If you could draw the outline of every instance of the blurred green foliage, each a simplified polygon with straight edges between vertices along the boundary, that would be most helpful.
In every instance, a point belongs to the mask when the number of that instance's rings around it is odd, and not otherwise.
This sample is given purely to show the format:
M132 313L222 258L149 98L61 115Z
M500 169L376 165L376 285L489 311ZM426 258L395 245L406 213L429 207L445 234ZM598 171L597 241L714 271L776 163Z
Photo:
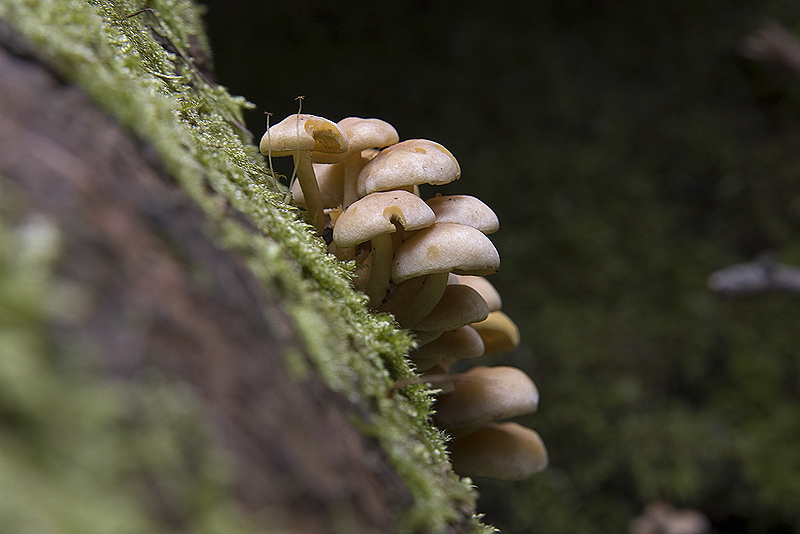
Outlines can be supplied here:
M394 124L403 138L427 137L445 144L462 162L463 178L445 190L479 196L498 211L503 228L493 238L503 258L502 271L491 279L505 297L504 309L520 324L524 344L514 353L497 359L523 368L537 381L543 398L540 412L524 420L542 434L551 452L551 469L520 485L479 480L480 508L503 532L592 533L624 532L628 519L657 497L707 512L720 532L800 532L800 453L800 364L800 303L792 295L776 294L737 300L718 297L705 287L711 271L773 249L783 261L800 264L800 157L800 76L786 67L747 60L741 53L742 41L771 19L800 34L800 7L784 2L557 0L525 3L375 2L225 2L208 0L208 22L220 81L258 105L250 120L253 131L263 132L261 111L271 111L279 119L295 110L294 96L305 95L304 110L336 120L348 115L380 117Z

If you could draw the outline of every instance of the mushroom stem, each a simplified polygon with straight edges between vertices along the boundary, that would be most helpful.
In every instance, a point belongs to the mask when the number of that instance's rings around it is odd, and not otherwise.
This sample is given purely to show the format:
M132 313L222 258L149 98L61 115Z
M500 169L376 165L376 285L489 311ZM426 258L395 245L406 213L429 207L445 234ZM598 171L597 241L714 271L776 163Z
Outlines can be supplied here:
M360 151L349 156L342 162L344 178L343 179L343 208L347 208L351 204L360 198L357 191L357 184L358 176L361 170L367 162L367 159L362 156Z
M371 263L369 276L365 291L366 295L369 297L370 307L375 308L380 305L382 301L385 297L390 284L392 267L393 255L392 239L391 234L387 233L375 236L370 241L372 249L371 254Z
M311 151L299 151L294 154L294 162L297 167L296 174L299 183L302 190L306 205L308 221L315 227L318 235L321 235L324 228L325 219L323 211L323 204L319 187L312 164Z

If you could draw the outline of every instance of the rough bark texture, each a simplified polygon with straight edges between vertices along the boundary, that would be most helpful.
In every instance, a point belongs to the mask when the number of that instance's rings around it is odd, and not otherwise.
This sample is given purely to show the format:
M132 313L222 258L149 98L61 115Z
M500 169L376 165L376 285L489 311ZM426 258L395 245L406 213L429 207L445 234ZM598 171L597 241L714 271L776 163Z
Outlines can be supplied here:
M126 133L79 89L66 83L44 64L22 52L7 29L0 34L0 176L20 186L27 206L57 221L66 241L60 272L89 290L92 306L81 327L101 347L109 373L132 379L146 366L155 366L199 392L224 444L236 459L238 499L255 513L268 511L272 522L283 516L285 526L303 532L392 532L393 509L408 504L408 493L375 443L358 433L347 421L352 406L315 376L296 382L287 369L282 354L286 349L303 350L279 301L269 298L237 256L219 249L203 231L204 213L162 172L148 148Z

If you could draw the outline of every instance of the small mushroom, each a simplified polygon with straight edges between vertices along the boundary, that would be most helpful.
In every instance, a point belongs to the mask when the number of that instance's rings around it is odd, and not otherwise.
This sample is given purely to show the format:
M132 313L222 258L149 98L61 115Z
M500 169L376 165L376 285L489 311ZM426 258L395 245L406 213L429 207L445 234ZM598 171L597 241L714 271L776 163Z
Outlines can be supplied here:
M417 232L404 242L397 251L393 271L394 282L399 283L410 278L433 273L444 273L445 285L448 273L485 275L493 273L499 269L500 259L497 250L488 238L481 232L471 227L454 223L436 223Z
M348 150L348 137L330 120L317 116L299 113L290 116L270 128L261 139L260 150L263 154L276 157L293 156L296 167L297 178L304 195L308 216L320 236L325 222L322 202L312 163L312 153L343 154Z
M494 272L499 269L500 259L497 251L489 239L480 231L468 226L452 223L437 223L416 232L396 249L392 278L395 283L399 284L411 278L427 275L426 283L404 306L403 313L395 312L395 316L401 325L413 325L428 314L435 307L445 290L450 272L483 275Z
M439 194L426 201L436 215L436 222L452 222L467 225L477 229L486 234L490 234L499 230L499 221L495 213L482 201L472 196L466 195L452 195L444 196Z
M421 139L411 139L393 145L383 150L360 171L357 182L357 194L362 197L372 192L400 189L422 184L443 185L459 178L461 173L459 164L453 155L443 146L432 141Z
M488 317L484 320L470 325L479 333L483 340L485 345L485 355L491 355L511 351L519 345L520 341L520 333L516 325L506 314L501 311L494 311L489 313Z
M448 284L441 298L432 311L418 322L407 327L417 331L443 331L454 330L463 326L486 319L489 312L487 304L477 291L465 285L455 284Z
M344 173L342 165L313 163L312 165L318 185L322 204L324 209L332 209L342 205L342 196L344 184ZM301 187L299 181L291 186L292 197L297 206L307 210L304 194Z
M500 366L492 367L478 366L452 376L455 388L451 393L442 396L436 401L434 420L440 425L450 430L458 430L464 433L487 422L500 420L533 412L538 408L539 394L534 382L522 371L516 367Z
M369 240L372 246L370 272L365 291L373 308L377 307L386 295L391 278L393 254L391 234L397 231L397 223L405 229L414 230L426 227L433 223L435 216L430 208L418 197L405 191L391 191L385 192L373 193L351 204L337 219L333 229L333 240L339 248L353 247Z
M502 299L499 293L493 285L485 277L470 275L452 275L448 282L450 284L455 283L468 286L477 291L486 303L490 312L501 310L502 304Z
M358 175L365 165L374 158L363 152L372 149L380 149L398 143L399 136L395 128L390 124L382 120L373 118L348 117L340 120L337 124L341 130L345 132L349 141L349 148L345 158L338 166L342 166L344 175L343 186L343 208L347 207L358 199L357 185Z
M464 326L460 328L444 332L435 339L413 350L409 355L410 359L416 364L418 370L425 371L437 364L442 358L447 357L458 359L466 359L480 357L484 352L483 340L471 326Z
M523 480L544 469L548 463L548 455L541 437L533 430L513 422L504 423L488 423L469 434L454 438L449 447L451 460L455 472L461 476L478 477L485 477L509 481Z

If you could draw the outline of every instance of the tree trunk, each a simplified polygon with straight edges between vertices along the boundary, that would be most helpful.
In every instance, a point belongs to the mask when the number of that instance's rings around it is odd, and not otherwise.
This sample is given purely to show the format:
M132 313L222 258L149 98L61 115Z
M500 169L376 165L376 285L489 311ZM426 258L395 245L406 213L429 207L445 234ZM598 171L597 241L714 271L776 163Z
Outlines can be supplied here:
M145 368L155 368L197 392L221 442L234 458L236 499L256 516L269 513L271 527L310 533L351 532L393 533L396 510L409 505L409 493L375 441L360 434L348 422L353 406L315 375L295 381L282 356L287 349L304 350L280 302L266 294L238 256L220 248L202 231L205 215L159 166L153 151L120 127L80 89L62 80L51 68L29 53L8 27L3 27L0 43L0 179L12 182L22 192L23 210L48 216L61 230L64 248L57 266L59 275L84 287L91 305L75 328L91 338L102 354L104 371L111 377L136 381ZM171 510L152 506L164 523L178 522Z

